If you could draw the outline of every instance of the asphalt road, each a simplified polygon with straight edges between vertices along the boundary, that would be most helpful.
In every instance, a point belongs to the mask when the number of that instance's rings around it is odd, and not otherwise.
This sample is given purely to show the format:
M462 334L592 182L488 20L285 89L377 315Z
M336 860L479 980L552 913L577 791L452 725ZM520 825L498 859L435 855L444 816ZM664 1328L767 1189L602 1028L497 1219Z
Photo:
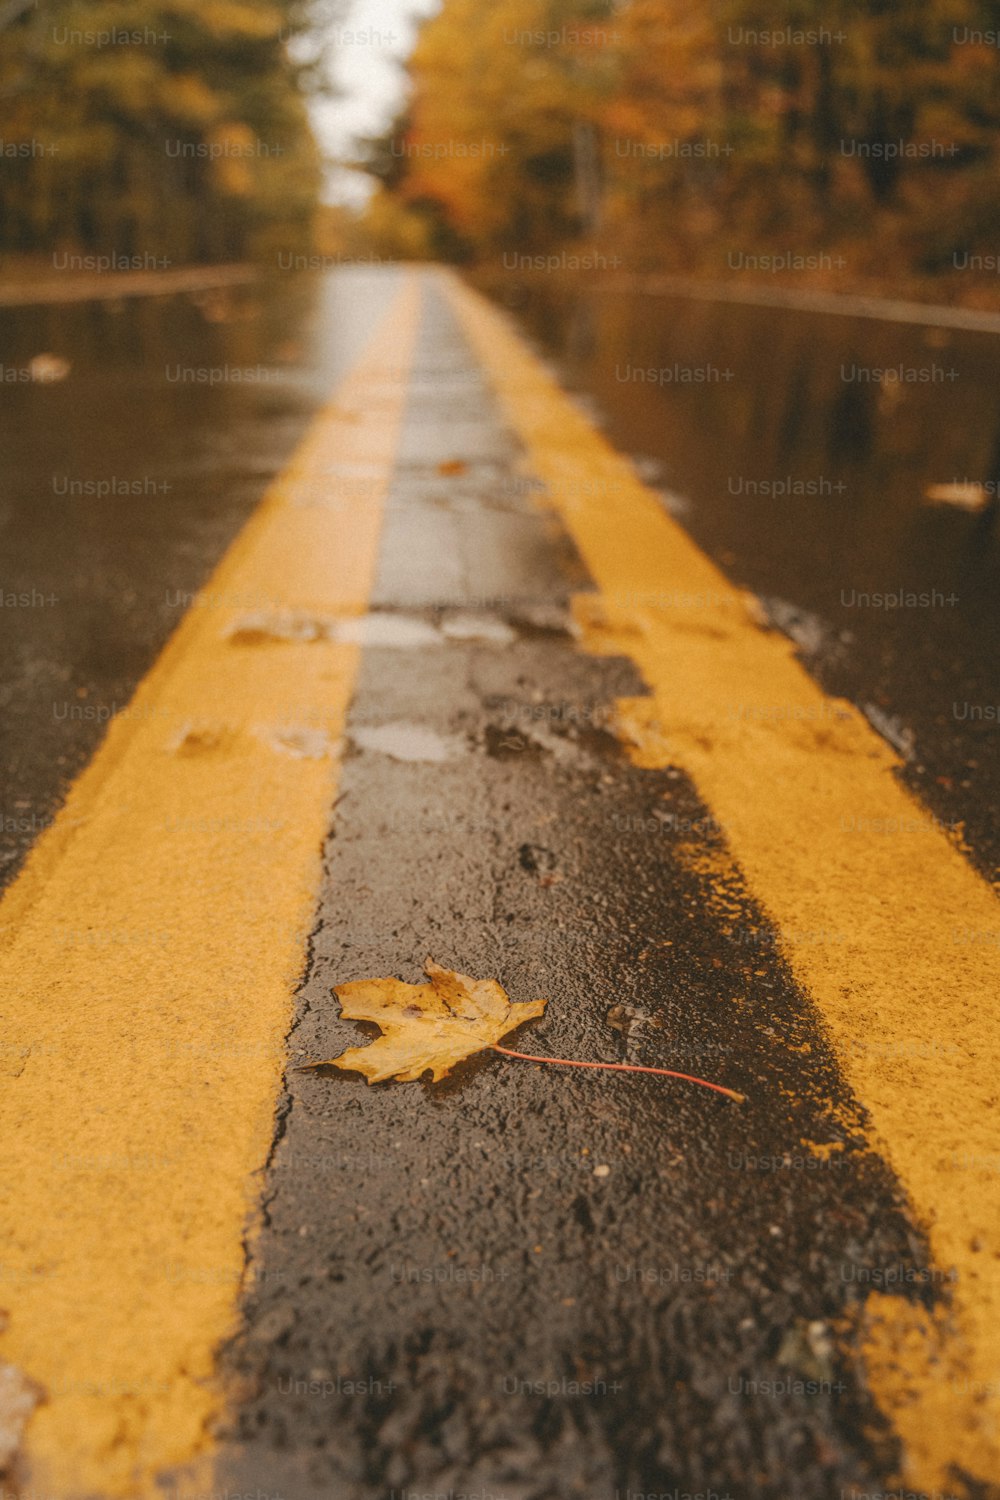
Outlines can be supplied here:
M51 1388L7 1483L68 1500L168 1493L180 1500L251 1493L279 1500L568 1499L859 1500L891 1491L993 1500L988 1392L921 1446L927 1392L895 1398L869 1357L873 1310L889 1327L963 1327L977 1300L989 1314L995 1242L926 1177L898 1166L946 1152L966 1125L976 1152L990 1091L991 926L953 959L963 1006L915 1004L943 1055L865 1029L865 1007L908 984L890 929L930 920L913 902L911 842L876 889L877 925L844 933L858 838L812 849L809 831L787 817L764 851L740 813L770 747L815 778L802 796L841 812L884 771L886 804L918 774L830 695L818 726L763 712L770 680L746 682L745 714L706 732L680 685L668 747L630 741L621 704L666 710L662 681L698 676L683 660L760 663L783 691L816 692L775 630L599 588L605 553L627 578L640 537L660 537L635 495L622 499L619 531L579 489L580 464L601 459L543 394L525 396L520 427L500 397L505 356L475 348L443 276L422 270L412 367L406 316L361 385L328 408L334 456L358 429L359 454L319 470L302 461L229 555L273 597L198 596L337 378L351 370L406 278L360 268L256 304L243 290L206 311L185 302L149 305L142 337L108 310L16 313L16 366L44 346L73 360L74 377L50 388L16 384L2 396L13 454L5 491L10 589L57 600L5 614L7 895L0 935L25 960L23 992L1 1008L8 1117L75 1145L77 1165L41 1182L30 1147L18 1147L0 1203L11 1258L0 1264L1 1355L32 1373L33 1321L64 1344L73 1388ZM747 1096L742 1105L675 1079L549 1067L490 1054L466 1062L445 1083L371 1086L336 1070L298 1071L371 1033L339 1016L332 986L382 975L417 983L426 957L550 1005L512 1044L551 1057L657 1066L705 1076ZM140 910L146 937L103 971L82 942L53 963L46 935L71 899L80 928ZM931 893L988 900L933 819L920 848ZM183 347L192 368L263 367L275 378L203 389L167 378ZM53 474L170 484L153 497L58 493ZM312 909L302 952L275 936L274 911L305 882ZM796 932L774 873L783 849L807 888L803 910L832 912ZM81 1282L59 1197L106 1245ZM93 1441L57 1424L93 1362ZM548 506L535 473L546 444L578 488ZM706 756L738 769L745 744L748 783L717 781L732 813L702 791ZM935 1374L926 1342L898 1343L898 1363L916 1385ZM305 808L327 834L316 871L292 836ZM136 1364L133 1330L159 1327L170 1355ZM150 840L154 808L187 809L187 832ZM53 1061L62 1027L90 1027L90 1051ZM100 1349L76 1295L82 1284L108 1318ZM241 803L244 822L204 828L195 811ZM671 533L661 540L682 581L700 566ZM396 458L364 449L402 411ZM990 1334L973 1319L969 1370L979 1377ZM915 944L912 974L933 997L938 973ZM354 655L329 623L362 614ZM979 1158L984 1218L996 1196L996 1171ZM992 853L985 820L968 859L985 871ZM961 1246L964 1303L956 1310L950 1245ZM614 606L606 631L580 629L604 598ZM98 1149L120 1138L137 1154L109 1165ZM923 1090L935 1064L952 1067L933 1102ZM109 857L87 892L85 848ZM378 531L379 473L392 475ZM134 1258L145 1236L159 1273ZM106 369L101 339L119 327ZM884 957L886 989L868 982Z
M793 305L754 305L754 295L782 297L774 288L723 287L721 300L621 290L568 275L508 276L489 281L489 292L514 312L617 446L635 457L669 509L730 579L755 594L828 693L852 700L906 760L906 782L944 825L957 831L983 874L995 882L1000 871L1000 738L997 734L1000 552L996 521L1000 488L1000 342L994 332L871 319L838 298L839 317ZM969 508L933 496L962 483L982 486L982 502ZM907 315L907 305L888 304L882 313Z
M325 851L324 893L291 1042L292 1062L331 1056L357 1040L358 1026L337 1020L329 990L350 977L391 975L418 982L424 956L478 975L501 973L514 999L555 996L551 1017L530 1027L530 1048L557 1056L658 1064L709 1076L752 1096L739 1110L707 1092L660 1079L566 1072L499 1058L471 1063L446 1086L370 1089L361 1078L291 1073L264 1190L267 1225L251 1262L256 1289L226 1363L248 1393L226 1445L225 1480L236 1490L256 1484L295 1500L415 1493L481 1493L510 1500L714 1490L721 1496L816 1497L872 1488L891 1466L892 1440L833 1335L852 1326L862 1299L855 1269L926 1265L926 1252L889 1175L846 1123L856 1111L705 808L682 773L634 770L610 729L615 698L643 691L624 662L581 657L567 628L569 595L586 585L578 559L519 484L515 450L448 309L435 297L427 307L373 606L387 619L500 631L502 639L369 649L354 700L336 824ZM407 745L407 725L431 730L438 743ZM800 1142L844 1144L824 1161ZM372 730L400 731L380 749ZM441 465L468 465L442 480Z
M0 422L5 461L0 479L0 691L3 780L0 798L0 886L14 877L39 833L50 826L69 785L88 762L114 718L126 712L136 686L203 588L213 568L289 457L311 418L366 339L373 309L362 307L346 281L331 279L321 288L279 283L265 295L243 288L68 307L30 307L0 312L6 332ZM57 384L23 380L32 358L44 351L69 362L69 374Z

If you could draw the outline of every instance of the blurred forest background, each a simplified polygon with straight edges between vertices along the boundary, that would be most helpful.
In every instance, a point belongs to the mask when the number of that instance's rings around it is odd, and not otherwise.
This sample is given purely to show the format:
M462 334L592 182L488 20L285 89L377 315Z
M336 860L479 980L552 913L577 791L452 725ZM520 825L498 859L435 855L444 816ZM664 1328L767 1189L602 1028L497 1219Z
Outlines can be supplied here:
M306 98L322 79L321 45L312 28L311 8L301 0L55 0L8 0L0 6L0 135L3 143L0 245L6 252L70 251L168 259L174 264L266 256L274 246L309 234L322 181L320 154L310 129Z
M444 0L440 14L425 25L411 63L412 101L386 137L369 145L368 165L382 185L369 213L373 233L412 252L485 261L590 248L599 251L598 266L724 273L744 255L812 254L818 272L841 284L869 276L928 278L961 266L965 255L1000 251L998 158L1000 2L990 0L797 0L778 6L739 0ZM493 143L498 150L457 155L458 141Z
M375 192L361 218L321 207L324 162L309 127L308 96L325 86L323 26L306 0L0 0L3 183L0 251L91 251L168 257L174 264L250 258L271 261L278 248L447 259L489 265L510 257L590 253L596 266L725 274L745 255L813 255L818 278L842 285L878 277L940 280L974 256L996 263L1000 242L998 164L1000 0L792 0L778 8L744 0L448 0L423 27L409 67L409 102L383 138L360 144L357 167L375 180ZM140 45L70 44L66 34L114 29L165 38Z

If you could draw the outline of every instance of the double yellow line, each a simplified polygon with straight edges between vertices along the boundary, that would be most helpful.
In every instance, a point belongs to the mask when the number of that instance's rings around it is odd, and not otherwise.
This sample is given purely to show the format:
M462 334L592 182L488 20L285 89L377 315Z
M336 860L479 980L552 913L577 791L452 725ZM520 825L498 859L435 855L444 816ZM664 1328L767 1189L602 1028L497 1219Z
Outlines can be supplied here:
M3 1172L0 1176L0 1306L10 1313L0 1355L48 1392L28 1427L23 1456L31 1490L54 1497L152 1495L156 1473L188 1465L189 1491L210 1490L208 1427L223 1398L214 1381L214 1350L234 1330L245 1252L271 1136L291 1009L318 887L320 849L335 791L340 739L360 649L323 633L322 620L366 610L415 344L420 290L407 282L372 345L192 608L0 906ZM652 697L622 708L643 764L683 764L725 834L872 1123L872 1145L891 1160L926 1227L937 1267L958 1277L940 1314L878 1291L868 1297L865 1349L870 1380L904 1443L908 1480L927 1489L952 1486L952 1465L987 1482L1000 1473L1000 1173L994 1119L1000 1082L1000 912L992 892L899 784L897 759L849 705L831 705L780 637L763 632L749 607L572 405L499 314L451 281L454 304L516 432L600 590L578 604L588 648L632 657ZM901 840L873 830L911 829L913 857L900 858Z
M407 280L375 340L227 555L96 756L0 907L3 1171L0 1175L0 1305L10 1313L0 1356L47 1393L28 1426L22 1464L32 1492L52 1496L153 1494L155 1473L197 1458L218 1400L212 1352L233 1329L245 1250L270 1141L293 998L315 909L321 853L337 782L338 745L358 666L359 647L310 637L309 621L364 612L374 574L384 500L392 474L417 327L420 290ZM336 496L350 494L350 518Z

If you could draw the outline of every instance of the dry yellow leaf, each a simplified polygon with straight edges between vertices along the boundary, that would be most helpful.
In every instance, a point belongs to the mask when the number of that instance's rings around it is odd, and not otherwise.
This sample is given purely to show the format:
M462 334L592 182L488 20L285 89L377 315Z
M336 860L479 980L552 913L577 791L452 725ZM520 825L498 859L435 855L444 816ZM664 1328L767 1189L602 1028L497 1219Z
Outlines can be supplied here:
M313 1063L308 1067L331 1066L363 1073L370 1084L393 1078L403 1081L417 1081L430 1069L434 1081L439 1081L460 1061L490 1047L526 1020L543 1014L547 1001L543 999L513 1005L501 985L494 980L480 980L443 968L428 957L424 967L431 983L412 985L389 977L348 983L334 988L345 1018L377 1023L383 1034L369 1045L350 1049L327 1062Z

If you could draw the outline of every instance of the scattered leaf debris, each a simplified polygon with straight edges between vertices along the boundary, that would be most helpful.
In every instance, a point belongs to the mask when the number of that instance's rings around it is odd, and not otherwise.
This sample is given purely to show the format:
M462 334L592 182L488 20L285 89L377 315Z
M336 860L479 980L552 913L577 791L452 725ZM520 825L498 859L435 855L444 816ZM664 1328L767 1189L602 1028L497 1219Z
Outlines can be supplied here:
M538 876L543 883L553 883L553 878L557 870L557 859L555 853L543 846L524 842L520 847L518 853L518 862L523 871Z
M71 372L72 365L69 360L61 356L50 353L41 353L36 355L29 361L28 370L32 382L42 384L58 383L66 379Z
M646 1026L663 1031L663 1020L624 1003L617 1003L610 1008L606 1016L607 1024L628 1039L632 1029Z
M492 759L505 760L523 756L541 757L545 752L544 747L531 737L519 730L490 723L486 728L484 737L486 752Z
M980 482L961 482L947 482L929 485L924 491L924 501L933 504L949 504L970 511L977 511L984 508L989 493Z
M799 1319L786 1330L776 1357L779 1364L791 1369L804 1378L819 1381L832 1381L834 1377L834 1344L827 1324L820 1320L806 1321Z

